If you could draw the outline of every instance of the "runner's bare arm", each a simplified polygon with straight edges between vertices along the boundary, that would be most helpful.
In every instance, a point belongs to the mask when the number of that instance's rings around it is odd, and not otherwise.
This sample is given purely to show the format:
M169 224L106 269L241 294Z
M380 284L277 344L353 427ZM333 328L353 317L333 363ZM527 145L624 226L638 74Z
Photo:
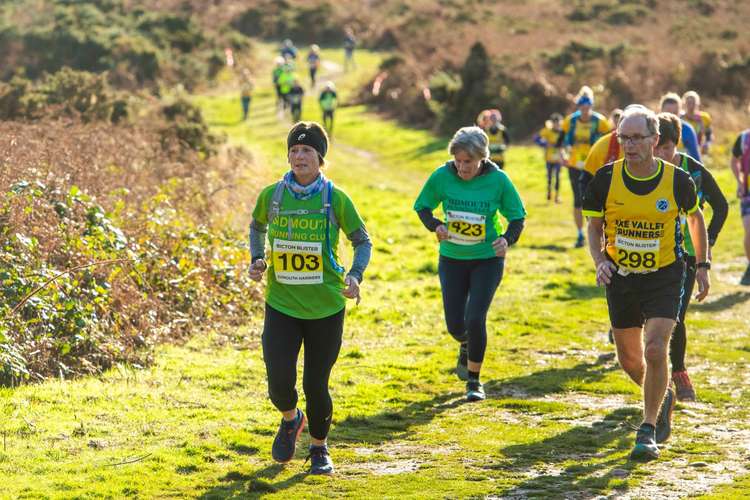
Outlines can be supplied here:
M604 231L604 217L588 217L588 225L587 230L589 251L595 264L596 272L596 281L598 286L608 285L613 274L616 270L616 266L606 256L603 250L601 242L603 241Z

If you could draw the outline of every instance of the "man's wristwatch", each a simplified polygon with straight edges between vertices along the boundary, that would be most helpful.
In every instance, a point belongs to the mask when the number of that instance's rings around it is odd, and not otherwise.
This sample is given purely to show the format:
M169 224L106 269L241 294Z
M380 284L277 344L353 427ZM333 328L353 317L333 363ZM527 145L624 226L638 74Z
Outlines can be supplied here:
M710 261L706 261L704 262L700 262L696 263L696 269L705 268L706 270L710 270L711 268L711 263Z

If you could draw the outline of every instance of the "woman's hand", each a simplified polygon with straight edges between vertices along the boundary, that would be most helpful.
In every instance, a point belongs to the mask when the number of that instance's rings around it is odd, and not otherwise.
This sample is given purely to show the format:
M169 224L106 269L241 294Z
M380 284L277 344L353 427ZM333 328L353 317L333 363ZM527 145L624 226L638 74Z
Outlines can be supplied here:
M492 243L492 247L497 257L505 257L508 248L508 244L507 240L503 237L499 237Z
M354 277L348 274L345 278L345 282L346 288L341 293L346 297L352 299L358 298L360 293L359 281Z
M440 224L436 229L435 231L438 242L449 239L450 236L447 228L444 224Z
M249 271L249 277L253 280L257 282L261 280L263 275L267 268L267 265L264 259L258 259L250 266Z

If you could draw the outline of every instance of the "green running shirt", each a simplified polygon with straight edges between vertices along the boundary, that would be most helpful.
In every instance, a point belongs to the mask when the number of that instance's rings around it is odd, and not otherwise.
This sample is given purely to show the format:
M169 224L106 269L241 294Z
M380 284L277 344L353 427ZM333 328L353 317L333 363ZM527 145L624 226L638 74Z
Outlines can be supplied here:
M419 211L425 209L434 210L442 204L443 218L451 236L450 239L440 242L440 255L451 258L464 260L475 259L483 259L496 257L491 243L504 233L503 225L498 216L498 212L508 221L525 218L526 213L523 203L515 187L506 173L500 170L493 164L486 164L480 174L467 181L460 178L457 173L452 160L434 171L425 184L414 205L414 210Z
M299 319L321 319L337 313L344 308L346 299L341 293L344 288L344 274L336 272L331 265L326 246L326 216L322 212L304 215L278 215L268 227L268 238L271 253L267 255L268 268L267 273L266 302L280 312ZM347 194L334 186L332 197L332 208L344 233L349 234L361 228L364 223ZM322 208L321 193L308 200L297 200L285 189L280 207L282 211L304 209L318 211ZM273 183L260 193L253 212L253 219L261 224L268 224L270 204L277 183ZM338 262L339 227L330 225L330 241L334 258ZM291 223L291 236L288 232Z

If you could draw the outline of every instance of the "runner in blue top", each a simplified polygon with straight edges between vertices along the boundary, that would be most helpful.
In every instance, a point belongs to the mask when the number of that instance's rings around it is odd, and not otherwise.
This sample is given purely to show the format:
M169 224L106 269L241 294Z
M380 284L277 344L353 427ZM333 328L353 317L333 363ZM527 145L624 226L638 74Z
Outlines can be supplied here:
M280 50L280 55L286 59L290 59L294 60L297 56L297 49L293 43L290 39L285 39Z
M680 144L678 144L679 150L686 152L690 156L700 162L701 156L697 135L693 127L685 120L681 118L682 127ZM671 92L662 96L660 100L660 111L681 116L681 97L675 93Z

